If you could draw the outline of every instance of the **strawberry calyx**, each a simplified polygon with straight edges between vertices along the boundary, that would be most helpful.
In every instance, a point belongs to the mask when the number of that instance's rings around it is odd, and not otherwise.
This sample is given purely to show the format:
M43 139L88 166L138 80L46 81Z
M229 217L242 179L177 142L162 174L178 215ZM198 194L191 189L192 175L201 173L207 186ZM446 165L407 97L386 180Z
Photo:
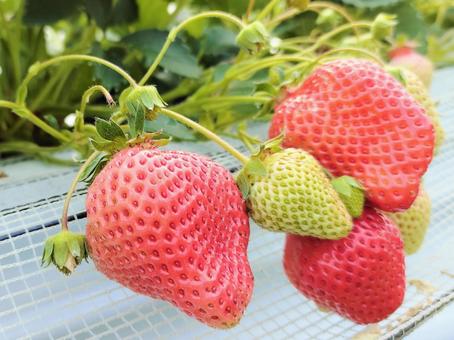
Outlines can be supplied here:
M249 159L238 173L236 177L236 180L245 200L249 195L251 185L258 176L263 177L267 175L267 171L264 164L264 160L271 155L283 150L281 145L283 140L283 134L269 140L261 144L256 152L252 154Z
M46 240L42 257L41 265L47 267L52 263L56 266L58 270L66 275L70 275L80 263L84 260L88 261L89 254L85 236L86 235L74 233L66 230L64 230Z
M245 48L252 53L256 53L261 51L261 50L269 45L270 35L264 25L259 21L255 21L243 28L238 34L236 38L236 42L238 46Z
M371 33L373 38L377 40L385 40L392 37L394 33L394 30L398 22L397 19L396 21L397 16L393 14L381 13L376 16L376 17L372 24L371 29Z
M365 198L363 187L352 177L348 176L341 176L331 180L331 184L336 191L352 217L356 218L361 216L364 208Z

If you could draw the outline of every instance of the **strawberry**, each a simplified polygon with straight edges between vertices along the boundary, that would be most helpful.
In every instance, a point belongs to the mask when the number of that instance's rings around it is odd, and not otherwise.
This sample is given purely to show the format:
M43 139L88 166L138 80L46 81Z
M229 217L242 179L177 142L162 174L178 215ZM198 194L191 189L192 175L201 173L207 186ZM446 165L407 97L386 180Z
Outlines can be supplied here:
M429 117L434 127L435 133L435 154L443 143L445 138L445 133L441 123L439 114L437 110L434 102L431 98L426 88L422 82L415 73L406 69L399 69L402 77L403 83L407 90L413 97L425 110L426 115Z
M348 175L356 179L363 187L370 202L382 210L389 211L399 211L409 208L417 196L420 179L425 172L432 158L434 143L434 133L432 124L426 116L423 109L398 81L376 64L369 61L356 59L344 59L330 62L317 68L300 86L293 90L276 106L269 132L270 138L283 132L284 136L283 146L301 148L311 153L334 176Z
M355 220L352 232L345 238L338 240L322 240L310 237L303 237L295 235L287 235L283 261L285 271L290 281L300 292L320 306L336 312L342 316L361 324L375 323L384 319L396 310L402 303L405 290L405 269L403 245L399 231L392 221L372 208L366 208L361 217Z
M408 44L406 45L400 46L393 49L389 52L390 62L391 66L398 66L403 67L415 73L418 77L423 83L426 88L429 88L431 84L433 72L434 67L432 63L428 58L421 54L417 52L412 44Z
M428 227L430 223L431 207L431 201L426 191L421 187L417 198L410 208L405 211L396 213L387 213L387 216L393 220L400 229L404 244L405 252L409 255L414 253L420 248L425 236Z
M94 180L88 191L86 205L88 217L86 238L91 256L98 270L107 276L134 291L151 297L169 301L187 314L213 327L224 328L231 327L238 323L251 297L253 286L253 277L246 253L249 236L249 224L245 203L231 175L221 166L206 158L190 153L145 148L141 146L132 146L117 152Z
M352 230L352 220L341 200L318 162L309 154L302 150L290 148L272 153L267 149L259 156L264 167L264 174L249 175L248 179L250 187L247 197L248 206L251 216L257 224L271 231L278 231L329 239L338 239L345 236ZM248 165L244 170L248 171Z

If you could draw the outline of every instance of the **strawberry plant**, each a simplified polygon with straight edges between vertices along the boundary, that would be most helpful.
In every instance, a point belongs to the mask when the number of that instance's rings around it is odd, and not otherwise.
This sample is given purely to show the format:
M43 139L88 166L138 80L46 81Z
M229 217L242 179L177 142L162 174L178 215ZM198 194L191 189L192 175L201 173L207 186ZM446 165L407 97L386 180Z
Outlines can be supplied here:
M239 323L251 298L254 278L247 256L249 237L249 215L263 229L288 233L283 265L292 285L316 303L358 323L374 323L386 318L401 304L405 289L405 264L401 234L392 220L397 220L405 242L407 229L415 230L419 244L426 227L401 226L400 215L419 208L421 180L443 138L443 131L432 102L418 79L407 70L385 69L385 58L397 41L395 31L402 33L409 7L398 1L341 1L353 8L329 2L289 1L228 1L217 4L207 1L76 1L67 6L46 0L52 11L32 0L15 3L5 26L20 35L27 31L37 44L38 58L23 63L15 40L9 34L1 34L10 54L4 61L12 87L2 87L0 152L25 152L56 162L69 162L59 151L75 150L82 165L67 194L61 220L62 231L45 242L41 264L54 266L69 276L89 256L102 274L135 292L168 301L188 315L214 328L229 328ZM198 154L161 149L173 139L185 140L204 139L216 143L242 163L236 178L220 165ZM79 181L88 184L86 234L75 234L68 230L69 203ZM54 54L34 24L52 24L53 34L62 32L81 44ZM268 142L248 135L248 123L270 121ZM246 156L229 144L222 136L238 138L252 151ZM396 16L377 10L383 6L400 6ZM16 28L22 19L33 26ZM9 2L0 2L0 9L13 5ZM62 18L69 18L74 25L65 25ZM389 212L390 219L375 209ZM359 20L359 11L367 13ZM55 111L62 116L48 115Z

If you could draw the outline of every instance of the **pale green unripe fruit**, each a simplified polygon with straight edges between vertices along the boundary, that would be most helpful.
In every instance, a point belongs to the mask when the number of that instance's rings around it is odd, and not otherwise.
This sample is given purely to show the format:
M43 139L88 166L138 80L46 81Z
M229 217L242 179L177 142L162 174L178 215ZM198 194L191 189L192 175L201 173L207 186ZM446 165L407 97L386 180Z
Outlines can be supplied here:
M337 193L332 186L322 167L313 156L303 150L290 148L266 156L262 161L267 173L263 176L253 175L248 177L250 185L248 200L248 205L251 216L257 224L271 231L278 231L326 239L337 239L347 236L352 228L352 219Z

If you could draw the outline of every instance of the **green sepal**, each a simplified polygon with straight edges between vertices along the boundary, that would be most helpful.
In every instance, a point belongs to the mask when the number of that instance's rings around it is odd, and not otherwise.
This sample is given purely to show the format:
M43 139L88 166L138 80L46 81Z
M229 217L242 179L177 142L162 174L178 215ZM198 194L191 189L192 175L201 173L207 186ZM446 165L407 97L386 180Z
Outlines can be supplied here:
M343 195L347 197L351 197L352 193L352 188L343 177L339 177L332 180L331 183L334 188L338 193Z
M269 45L270 36L267 30L263 24L259 21L255 21L242 29L239 33L236 38L236 42L238 46L248 49L251 52L258 52L264 47Z
M121 144L114 142L108 141L110 142L104 142L93 139L89 139L89 141L95 150L102 152L104 152L110 154L114 154L125 146L126 146L126 142Z
M335 178L331 180L331 184L338 194L340 199L341 199L350 215L354 218L361 216L364 207L365 197L363 187L353 178L349 176L340 176L342 177Z
M127 142L128 146L132 146L149 144L148 148L149 147L160 147L169 144L172 139L171 137L167 138L163 138L155 139L156 137L160 137L162 134L159 132L153 132L149 133L144 133L137 137Z
M372 37L377 40L382 40L393 37L394 30L399 21L396 20L397 16L396 15L384 13L379 13L376 17L372 24L371 31Z
M252 158L246 163L244 167L244 171L249 175L262 176L260 177L266 176L267 172L266 168L262 161L260 159Z
M145 120L152 120L156 118L156 109L165 107L167 105L163 100L155 87L151 85L141 86L132 88L128 88L122 92L119 99L120 105L120 111L128 116L128 121L130 128L131 138L134 138L143 133Z
M407 82L405 77L403 73L401 68L393 66L389 66L389 65L385 67L385 70L390 74L403 85L406 86L407 86Z
M67 231L62 231L46 240L42 257L42 266L46 267L52 263L56 266L58 270L67 275L71 274L74 270L83 260L87 260L88 256L88 252L86 240L84 235L74 233Z
M96 176L102 169L107 163L109 159L108 155L105 153L101 153L96 157L94 158L82 173L80 179L81 182L84 182L88 184L91 184ZM91 140L92 144L97 142Z
M250 186L251 184L249 182L248 177L244 171L242 170L237 174L236 178L236 182L240 191L242 194L244 200L247 200L250 192Z
M115 122L112 120L107 121L100 118L96 118L95 123L96 129L99 135L103 138L110 141L120 142L124 142L126 141L126 137L123 131L119 125Z

